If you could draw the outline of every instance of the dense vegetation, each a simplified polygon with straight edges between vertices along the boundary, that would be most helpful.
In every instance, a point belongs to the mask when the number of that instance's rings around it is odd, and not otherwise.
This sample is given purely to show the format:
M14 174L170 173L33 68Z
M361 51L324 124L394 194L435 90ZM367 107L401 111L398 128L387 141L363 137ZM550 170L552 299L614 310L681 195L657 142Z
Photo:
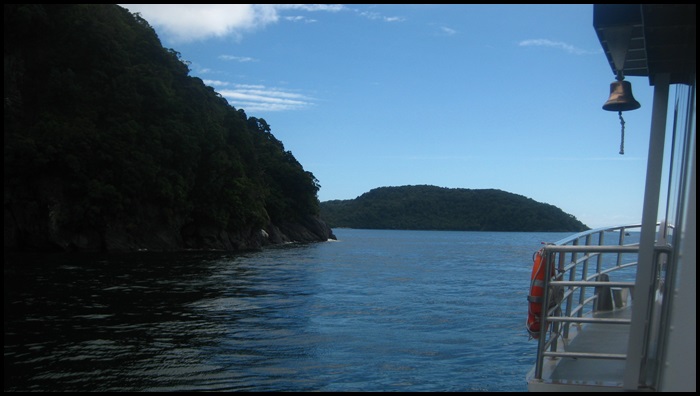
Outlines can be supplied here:
M537 202L523 196L493 189L452 189L423 185L419 186L385 187L374 189L352 200L334 200L321 202L321 216L330 227L338 227L373 229L455 230L474 231L546 231L577 232L589 229L573 216L552 205Z
M204 228L238 233L261 230L268 224L300 221L319 213L318 182L271 133L271 128L264 119L247 116L243 109L236 109L200 79L190 76L187 64L175 50L163 48L154 30L142 17L116 5L75 5L5 4L4 9L4 185L5 243L32 246L59 239L61 234L104 235L117 229L133 236L171 228L194 241Z

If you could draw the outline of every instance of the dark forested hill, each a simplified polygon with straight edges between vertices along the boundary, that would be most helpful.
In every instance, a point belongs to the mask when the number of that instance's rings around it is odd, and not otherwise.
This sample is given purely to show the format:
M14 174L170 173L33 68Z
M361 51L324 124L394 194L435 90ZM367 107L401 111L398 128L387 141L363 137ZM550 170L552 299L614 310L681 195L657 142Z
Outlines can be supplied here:
M520 195L493 189L454 189L422 185L418 186L386 187L374 189L352 200L338 200L321 202L321 217L332 227L341 227L371 229L455 230L474 231L546 231L577 232L589 229L573 216L552 205L538 202Z
M199 79L189 76L189 68L174 49L165 49L147 21L117 5L87 4L70 5L4 4L4 248L40 250L109 250L207 248L238 250L291 240L327 240L332 231L319 220L318 182L273 135L266 120L248 116L243 109L232 108L226 100Z

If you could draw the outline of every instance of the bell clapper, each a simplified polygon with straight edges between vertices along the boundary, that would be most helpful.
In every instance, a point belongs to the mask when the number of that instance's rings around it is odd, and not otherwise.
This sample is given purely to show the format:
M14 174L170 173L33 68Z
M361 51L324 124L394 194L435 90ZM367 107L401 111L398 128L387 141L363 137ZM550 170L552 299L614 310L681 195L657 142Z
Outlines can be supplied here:
M624 128L625 122L622 116L622 111L618 111L619 116L621 125L621 141L619 154L624 155Z

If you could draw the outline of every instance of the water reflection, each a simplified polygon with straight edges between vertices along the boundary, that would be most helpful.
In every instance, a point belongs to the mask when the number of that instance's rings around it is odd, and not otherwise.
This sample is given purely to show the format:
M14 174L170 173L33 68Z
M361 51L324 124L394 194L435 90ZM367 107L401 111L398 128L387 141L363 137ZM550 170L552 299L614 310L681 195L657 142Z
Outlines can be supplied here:
M422 391L525 390L524 377L534 358L534 345L528 344L524 324L532 252L542 240L559 240L559 235L516 234L504 239L504 233L450 233L337 230L338 242L304 245L291 245L238 255L219 252L201 253L143 253L99 255L5 255L5 364L4 391ZM501 243L498 257L483 255Z

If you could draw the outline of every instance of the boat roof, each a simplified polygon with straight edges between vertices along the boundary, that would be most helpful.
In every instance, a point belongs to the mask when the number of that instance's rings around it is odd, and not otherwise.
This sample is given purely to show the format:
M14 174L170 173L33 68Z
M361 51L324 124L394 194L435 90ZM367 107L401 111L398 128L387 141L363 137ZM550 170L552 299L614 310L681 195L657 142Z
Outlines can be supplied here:
M655 84L655 75L662 73L670 73L670 84L693 84L696 67L696 4L596 4L594 7L593 24L613 73L617 75L613 54L610 43L611 38L617 36L621 27L632 27L628 51L621 70L625 76L644 76L649 77L650 86Z

